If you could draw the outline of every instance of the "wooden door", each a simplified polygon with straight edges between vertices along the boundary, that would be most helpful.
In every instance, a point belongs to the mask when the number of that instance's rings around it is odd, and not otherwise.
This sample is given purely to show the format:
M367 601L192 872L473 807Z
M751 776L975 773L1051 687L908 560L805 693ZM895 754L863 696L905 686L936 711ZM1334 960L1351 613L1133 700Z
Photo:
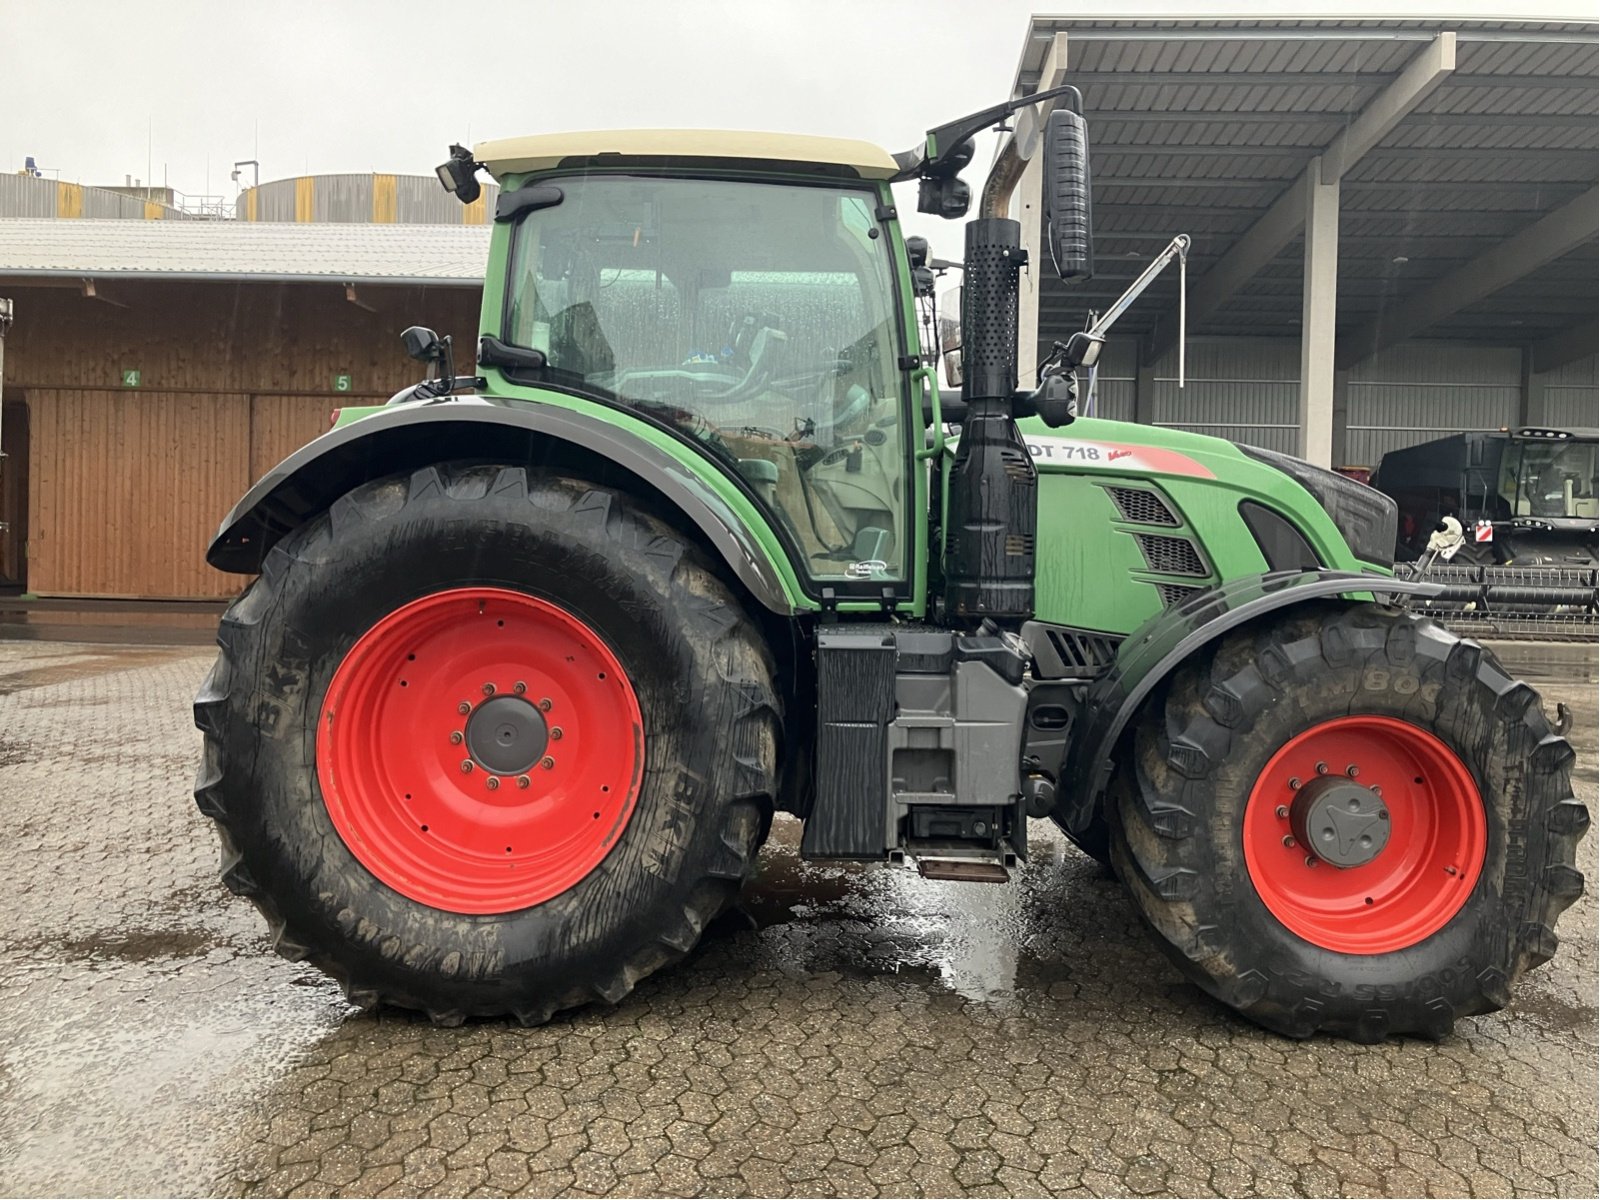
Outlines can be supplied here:
M5 401L0 415L0 485L0 548L0 586L27 589L26 552L28 524L29 410L25 401Z

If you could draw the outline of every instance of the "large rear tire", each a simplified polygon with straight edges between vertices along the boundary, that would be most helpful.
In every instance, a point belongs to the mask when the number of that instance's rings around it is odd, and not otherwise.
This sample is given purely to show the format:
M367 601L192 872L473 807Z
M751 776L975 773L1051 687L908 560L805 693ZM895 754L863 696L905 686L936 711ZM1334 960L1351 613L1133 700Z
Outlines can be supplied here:
M1534 690L1509 678L1488 651L1411 615L1376 606L1315 605L1232 634L1176 674L1139 728L1110 802L1113 860L1144 920L1181 971L1210 994L1267 1028L1299 1038L1323 1031L1369 1042L1394 1034L1449 1035L1456 1017L1500 1009L1520 975L1555 954L1557 917L1584 889L1573 855L1590 815L1570 792L1571 748L1552 733Z
M592 1000L618 1002L639 979L690 951L707 923L733 903L770 824L780 730L771 659L754 624L696 547L621 492L511 467L446 464L364 485L279 543L220 625L221 655L195 701L196 722L206 737L195 797L221 838L223 882L263 911L281 955L310 962L340 981L353 1004L419 1009L441 1024L508 1014L529 1025Z

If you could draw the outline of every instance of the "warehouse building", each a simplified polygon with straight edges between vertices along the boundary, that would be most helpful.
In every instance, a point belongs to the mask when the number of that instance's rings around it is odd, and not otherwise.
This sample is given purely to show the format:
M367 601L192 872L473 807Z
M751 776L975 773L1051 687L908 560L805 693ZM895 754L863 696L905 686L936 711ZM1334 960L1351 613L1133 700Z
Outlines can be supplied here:
M1024 364L1083 324L1086 309L1105 310L1176 233L1189 234L1186 385L1178 388L1178 271L1172 267L1116 326L1096 390L1098 414L1217 434L1337 465L1374 465L1385 451L1453 431L1527 424L1597 424L1597 51L1595 23L1382 20L1248 21L1096 20L1035 16L1030 24L1012 87L1017 96L1066 82L1082 90L1091 139L1097 274L1087 285L1062 285L1047 268L1031 271L1023 296ZM1039 164L1034 160L1019 191L1025 233L1040 264Z
M15 321L6 339L4 437L7 533L0 535L0 580L43 596L213 598L236 592L240 580L207 567L203 550L221 517L259 474L328 427L330 412L341 405L380 402L420 376L421 368L402 354L398 335L408 324L428 324L465 346L474 345L487 226L306 225L211 221L17 219L0 221L0 293L14 300Z

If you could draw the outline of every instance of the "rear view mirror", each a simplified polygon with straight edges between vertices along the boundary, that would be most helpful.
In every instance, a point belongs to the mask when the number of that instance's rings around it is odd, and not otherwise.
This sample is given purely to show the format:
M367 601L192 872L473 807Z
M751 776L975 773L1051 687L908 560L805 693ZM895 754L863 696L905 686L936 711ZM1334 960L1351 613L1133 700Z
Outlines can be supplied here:
M1045 220L1051 255L1058 276L1064 280L1088 279L1094 270L1089 152L1086 122L1080 114L1064 108L1058 108L1050 113L1045 126L1042 186Z
M401 336L404 349L409 358L424 362L434 362L443 357L443 346L438 334L431 329L419 326L412 326L404 330Z
M946 383L953 387L961 386L963 379L961 347L962 343L961 315L962 293L960 288L949 289L940 299L938 306L938 343L943 358Z

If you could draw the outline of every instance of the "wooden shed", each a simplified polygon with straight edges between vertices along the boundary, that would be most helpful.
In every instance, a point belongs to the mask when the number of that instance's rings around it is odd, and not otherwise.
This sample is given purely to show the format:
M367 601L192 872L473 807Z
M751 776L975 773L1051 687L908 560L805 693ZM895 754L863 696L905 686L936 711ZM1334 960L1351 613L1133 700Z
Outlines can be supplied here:
M453 335L467 362L474 344L488 231L480 227L0 220L0 293L14 300L15 322L6 341L0 516L11 528L0 541L0 581L41 596L196 599L230 596L241 581L206 566L203 550L225 512L262 472L328 427L332 411L344 405L380 403L423 372L400 351L399 333L419 323Z

